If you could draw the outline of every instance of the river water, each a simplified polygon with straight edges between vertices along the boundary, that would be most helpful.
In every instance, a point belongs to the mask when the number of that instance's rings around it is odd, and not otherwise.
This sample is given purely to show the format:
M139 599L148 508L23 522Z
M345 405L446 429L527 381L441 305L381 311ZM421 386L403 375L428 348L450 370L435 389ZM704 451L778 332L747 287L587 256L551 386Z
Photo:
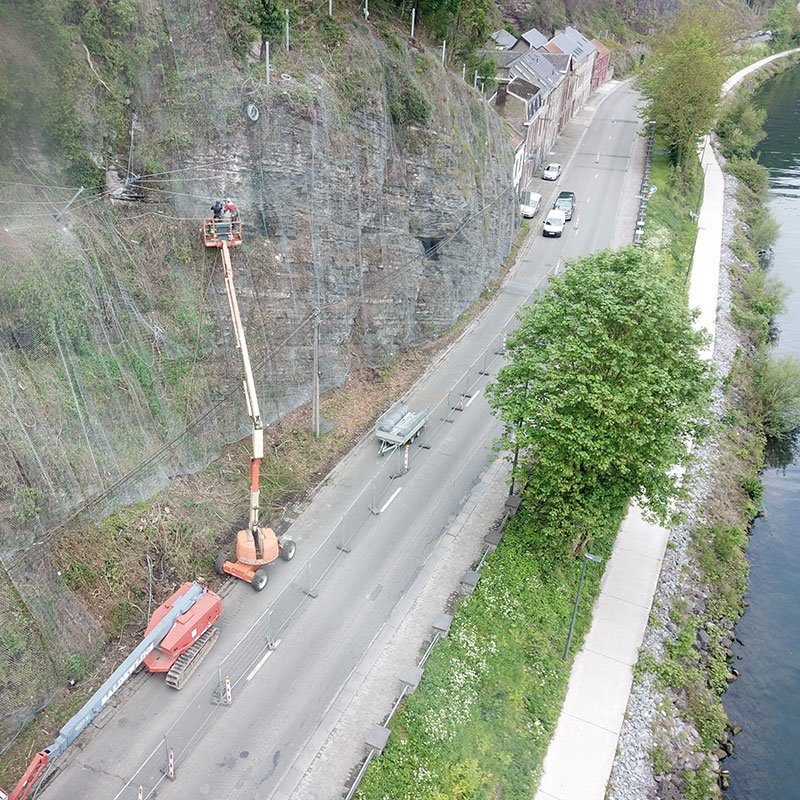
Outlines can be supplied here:
M754 523L748 554L751 566L748 600L750 604L736 629L742 644L735 645L735 665L742 675L724 694L723 703L732 722L741 725L743 732L736 738L734 756L722 764L731 771L731 787L725 796L731 800L797 800L800 796L800 749L798 745L798 723L800 716L800 525L800 456L796 447L786 466L768 468L764 473L764 515ZM767 111L766 138L760 145L762 164L769 170L771 187L770 210L782 226L771 269L791 291L784 314L779 318L780 336L775 353L800 355L800 67L795 67L765 84L757 94L756 103Z

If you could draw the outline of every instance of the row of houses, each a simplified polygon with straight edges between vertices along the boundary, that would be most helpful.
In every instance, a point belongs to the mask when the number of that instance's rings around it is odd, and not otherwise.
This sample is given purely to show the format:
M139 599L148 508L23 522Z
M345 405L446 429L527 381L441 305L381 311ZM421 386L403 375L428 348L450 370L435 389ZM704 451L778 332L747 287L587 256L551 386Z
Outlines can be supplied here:
M503 29L492 34L496 50L494 54L498 63L497 90L488 98L496 111L507 123L514 149L514 181L518 188L525 188L546 158L563 128L582 107L591 93L612 76L609 49L596 39L590 41L574 28L569 26L549 39L534 27L518 38Z

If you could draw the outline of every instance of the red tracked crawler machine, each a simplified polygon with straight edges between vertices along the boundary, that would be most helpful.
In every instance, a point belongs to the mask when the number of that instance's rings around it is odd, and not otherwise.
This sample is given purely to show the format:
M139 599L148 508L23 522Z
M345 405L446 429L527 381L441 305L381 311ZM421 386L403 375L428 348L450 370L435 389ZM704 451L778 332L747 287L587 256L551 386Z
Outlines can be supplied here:
M151 672L167 672L167 685L179 690L197 668L217 639L220 631L212 625L221 615L221 597L196 583L185 583L154 612L142 641L72 718L64 726L53 744L36 755L15 787L7 794L0 789L0 800L24 800L29 797L52 764L103 709L110 699L142 664Z
M260 465L263 455L263 428L248 349L234 285L229 248L238 246L242 244L241 222L237 219L215 219L204 220L202 232L205 246L220 249L222 258L226 290L237 346L241 353L244 371L244 389L248 410L252 423L252 455L250 461L250 507L248 528L236 534L236 561L229 561L223 552L217 559L214 567L219 574L229 574L250 583L257 592L265 587L268 577L266 565L280 557L288 561L294 557L296 549L295 541L286 535L278 537L272 529L259 526L259 487Z

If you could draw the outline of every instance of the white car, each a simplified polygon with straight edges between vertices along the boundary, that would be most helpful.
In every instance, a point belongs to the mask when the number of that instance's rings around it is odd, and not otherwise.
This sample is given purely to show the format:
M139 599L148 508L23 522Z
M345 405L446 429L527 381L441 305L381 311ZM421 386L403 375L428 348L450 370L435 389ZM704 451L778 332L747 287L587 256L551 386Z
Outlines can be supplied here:
M533 218L541 206L542 195L538 193L527 191L522 191L520 194L520 211L523 218Z
M565 223L565 212L558 209L551 209L548 213L543 225L543 237L552 236L559 237L562 235Z
M553 162L547 165L542 174L542 179L554 181L559 178L562 170L561 164Z

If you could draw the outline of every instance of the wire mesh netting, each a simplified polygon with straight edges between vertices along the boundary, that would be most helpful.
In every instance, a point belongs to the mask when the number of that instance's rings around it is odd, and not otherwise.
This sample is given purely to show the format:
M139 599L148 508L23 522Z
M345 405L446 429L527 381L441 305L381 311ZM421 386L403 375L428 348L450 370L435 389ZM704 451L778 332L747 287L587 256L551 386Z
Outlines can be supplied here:
M89 229L80 228L69 238L47 229L4 243L0 297L0 495L0 674L6 676L0 702L0 747L6 747L24 723L70 678L81 678L106 636L76 593L89 578L105 580L112 592L117 580L126 525L111 526L106 553L88 557L96 539L75 538L115 510L155 494L173 477L205 469L227 444L246 437L250 427L240 389L241 364L233 340L216 253L204 254L199 244L184 244L198 238L194 225L173 223L163 252L152 253L163 271L157 276L141 253L134 258L114 223L101 217ZM245 287L243 307L252 323L256 381L263 387L263 414L266 424L306 401L310 393L311 325L294 326L294 337L283 324L265 325L259 312L258 293L244 256L237 276ZM69 561L64 556L65 541L71 543Z
M198 225L216 196L235 195L254 234L235 254L235 274L265 424L278 419L311 399L314 309L322 310L321 389L339 385L354 366L380 365L448 328L495 274L515 232L516 206L507 168L505 134L482 103L438 82L430 88L444 127L460 130L459 138L431 137L431 153L406 158L385 101L383 84L358 65L388 54L371 36L357 44L365 58L338 56L323 76L302 77L319 52L311 32L326 7L308 3L291 21L292 53L275 53L274 85L261 83L262 66L233 67L226 30L209 27L204 4L178 2L143 18L137 35L143 58L124 159L110 167L106 191L92 194L54 185L42 169L24 162L28 185L13 183L13 209L0 232L0 670L0 749L5 748L26 721L72 678L81 677L108 635L79 598L88 585L103 584L105 594L117 594L122 571L146 588L160 575L175 585L200 566L175 563L166 555L195 536L201 552L214 540L212 527L192 529L169 512L135 508L179 476L198 473L216 461L225 446L247 437L249 428L218 259L199 243ZM120 597L106 615L116 632L145 618L154 599L149 588ZM192 499L215 521L216 535L240 522L205 495ZM261 108L258 124L242 116L249 101ZM119 196L138 200L121 211L108 202ZM246 457L219 470L247 470ZM136 513L114 516L123 507L134 507ZM319 555L310 572L323 572ZM364 90L351 98L351 84Z

